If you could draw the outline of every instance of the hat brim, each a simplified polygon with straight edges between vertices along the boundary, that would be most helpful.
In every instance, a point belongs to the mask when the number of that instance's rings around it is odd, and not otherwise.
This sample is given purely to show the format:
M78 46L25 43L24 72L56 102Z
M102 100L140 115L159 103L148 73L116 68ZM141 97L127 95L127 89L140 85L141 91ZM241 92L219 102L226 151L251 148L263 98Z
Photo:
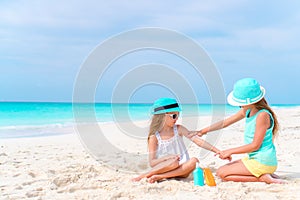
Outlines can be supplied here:
M180 107L177 107L173 108L167 109L156 111L157 112L152 112L152 114L161 114L169 112L180 112L181 110L181 108Z
M262 94L260 97L261 98L255 99L256 100L250 102L246 102L242 103L243 102L237 102L233 97L233 91L229 93L228 97L227 95L227 100L230 105L235 106L244 106L254 104L258 102L262 99L264 98L266 92L264 87L260 86L260 87Z

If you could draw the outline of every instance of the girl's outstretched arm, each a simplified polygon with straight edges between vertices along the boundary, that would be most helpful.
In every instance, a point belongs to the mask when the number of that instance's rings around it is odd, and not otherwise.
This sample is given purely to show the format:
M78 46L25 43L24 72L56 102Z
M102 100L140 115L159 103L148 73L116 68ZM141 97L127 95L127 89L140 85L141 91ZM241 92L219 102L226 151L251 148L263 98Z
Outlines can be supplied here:
M205 149L213 152L217 154L218 152L219 154L220 150L214 146L204 140L198 136L195 136L191 138L191 142L192 141L200 147L204 148Z
M260 148L264 138L267 130L270 126L270 115L265 112L259 113L256 120L256 127L253 140L251 143L241 146L238 147L225 150L218 153L219 157L223 159L234 154L240 154L252 152L257 150Z
M215 155L220 155L220 153L221 151L217 148L204 140L198 136L197 135L193 135L195 131L190 131L183 126L179 125L178 126L179 133L183 135L189 139L200 147L204 148L205 149L211 151L215 153ZM230 161L231 160L231 156L225 157L224 158L220 156L218 156L222 159L225 159Z
M221 151L209 143L199 137L200 136L195 135L193 136L194 131L189 131L188 129L181 125L178 125L178 127L179 133L183 135L199 146L207 150L212 151L215 153L219 153L217 152Z
M209 126L204 128L196 133L199 133L196 135L200 136L204 136L203 135L208 133L209 132L218 130L229 126L238 121L239 121L245 117L246 110L242 109L235 114L229 117L224 120L222 120L213 124Z

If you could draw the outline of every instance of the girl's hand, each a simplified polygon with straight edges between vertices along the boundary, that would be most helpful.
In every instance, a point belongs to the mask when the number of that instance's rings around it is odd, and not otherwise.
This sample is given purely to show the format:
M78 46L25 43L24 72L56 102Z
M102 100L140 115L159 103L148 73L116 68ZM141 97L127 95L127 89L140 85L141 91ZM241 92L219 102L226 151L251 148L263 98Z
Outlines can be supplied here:
M215 156L218 155L220 156L218 157L224 160L228 160L231 161L232 159L232 153L228 150L223 150L225 151L220 151L215 154Z
M196 132L199 134L196 134L200 137L201 137L207 133L205 133L203 132L203 128L202 130Z
M190 139L194 138L193 137L198 135L198 131L189 131L187 137Z
M177 160L179 161L180 159L180 155L179 155L173 154L175 155L168 155L163 157L165 161L170 159Z
M201 129L200 131L189 131L188 136L189 139L191 139L195 136L199 136L200 137L204 135L204 132L203 134Z

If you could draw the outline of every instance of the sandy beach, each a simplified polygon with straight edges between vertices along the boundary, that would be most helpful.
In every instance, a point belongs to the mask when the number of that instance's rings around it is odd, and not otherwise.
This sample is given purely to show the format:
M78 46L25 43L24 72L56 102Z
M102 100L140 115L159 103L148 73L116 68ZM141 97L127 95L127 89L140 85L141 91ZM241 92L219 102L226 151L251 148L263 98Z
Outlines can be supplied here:
M192 176L185 179L172 179L152 184L148 183L146 178L139 182L132 182L131 179L149 168L147 160L126 160L125 154L120 154L115 156L125 161L115 165L111 161L115 158L111 157L106 163L96 161L83 146L77 134L73 131L66 135L30 138L0 139L0 199L129 199L247 199L280 199L289 200L300 199L300 152L299 148L300 140L300 127L299 123L300 113L300 108L275 109L280 123L280 131L276 143L277 152L279 165L276 174L288 182L283 185L276 184L223 182L215 175L217 168L228 162L215 157L212 153L208 154L195 145L189 145L189 155L199 157L202 166L211 168L218 186L214 187L204 186L194 186ZM219 136L215 144L219 149L226 149L243 144L243 120L233 126L229 127L218 133ZM114 124L104 124L103 128L104 132L110 132L109 137L126 151L144 153L147 148L146 140L130 141L116 135L121 133ZM199 117L200 123L197 128L201 128L209 124L210 117ZM243 157L245 155L234 155L233 160ZM189 129L195 128L188 124Z

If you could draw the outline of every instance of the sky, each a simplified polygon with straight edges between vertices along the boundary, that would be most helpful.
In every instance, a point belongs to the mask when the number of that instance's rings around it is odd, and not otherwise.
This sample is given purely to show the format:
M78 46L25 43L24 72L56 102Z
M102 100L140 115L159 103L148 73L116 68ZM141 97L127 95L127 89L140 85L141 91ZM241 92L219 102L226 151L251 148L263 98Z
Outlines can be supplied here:
M72 102L74 87L79 73L84 62L95 49L105 41L117 35L134 29L152 27L175 31L190 38L202 47L207 53L217 69L222 80L225 96L231 91L235 82L241 78L250 77L257 79L259 83L267 89L266 97L270 104L300 104L300 69L299 65L300 57L300 2L295 0L279 1L232 0L206 1L177 1L172 0L160 1L156 0L150 1L137 0L123 1L112 0L105 1L29 0L0 0L0 101L27 101ZM167 67L188 83L200 103L211 103L210 87L201 75L196 76L191 66L175 55L155 50L144 50L126 55L111 64L104 75L99 78L99 84L95 89L95 101L104 102L110 102L114 93L114 89L120 80L136 67L144 64L157 63ZM153 84L143 85L136 85L137 89L128 94L131 102L152 102L156 98L169 95L177 97L172 84L174 77L166 77L172 86L162 85L157 81Z

